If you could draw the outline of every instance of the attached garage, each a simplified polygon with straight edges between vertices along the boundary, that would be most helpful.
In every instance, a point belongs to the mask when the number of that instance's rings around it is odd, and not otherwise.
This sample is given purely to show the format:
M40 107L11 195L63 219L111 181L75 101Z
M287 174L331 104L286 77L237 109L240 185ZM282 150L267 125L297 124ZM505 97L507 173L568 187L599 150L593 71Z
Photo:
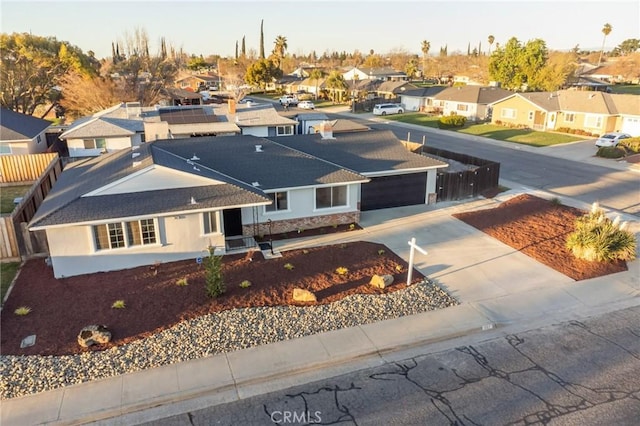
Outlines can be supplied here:
M640 117L624 117L622 123L621 132L627 133L633 136L640 136Z
M388 176L384 176L371 178L371 182L361 185L361 201L360 210L363 211L395 207L420 204L425 204L427 177L427 172L406 174Z

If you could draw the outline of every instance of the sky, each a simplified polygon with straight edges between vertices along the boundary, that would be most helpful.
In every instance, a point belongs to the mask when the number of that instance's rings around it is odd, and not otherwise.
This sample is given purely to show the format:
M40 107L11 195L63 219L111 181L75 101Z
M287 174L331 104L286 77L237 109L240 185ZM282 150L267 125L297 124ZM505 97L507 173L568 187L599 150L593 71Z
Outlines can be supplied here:
M247 50L259 51L260 23L264 19L265 52L271 52L274 40L280 35L286 37L289 53L296 54L322 53L332 51L387 53L400 50L420 55L421 40L429 40L431 47L430 54L437 55L440 48L446 45L450 54L457 50L465 54L470 43L472 49L480 43L483 51L488 49L488 35L493 35L497 43L503 44L513 36L524 42L538 38L543 39L550 50L568 50L578 45L583 49L600 50L603 39L602 27L607 22L614 28L607 38L605 50L609 50L628 38L640 38L640 1L568 1L564 0L548 1L397 1L391 0L299 1L133 1L111 0L58 1L0 0L0 29L2 33L27 32L41 36L52 36L80 47L84 52L92 50L99 59L111 55L111 42L121 40L137 28L144 29L149 36L151 52L157 51L162 35L172 45L190 54L234 57L236 40L240 46L244 35Z

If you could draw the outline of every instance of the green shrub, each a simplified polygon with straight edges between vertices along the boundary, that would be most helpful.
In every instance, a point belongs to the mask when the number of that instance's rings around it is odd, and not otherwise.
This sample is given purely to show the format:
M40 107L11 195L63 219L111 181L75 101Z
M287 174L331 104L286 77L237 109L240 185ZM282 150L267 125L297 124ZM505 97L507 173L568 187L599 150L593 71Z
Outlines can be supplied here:
M222 272L222 256L215 255L215 247L208 247L209 255L205 260L205 268L206 272L205 279L205 290L208 297L215 298L225 293L226 289Z
M126 307L125 302L124 300L117 300L115 301L114 301L111 307L111 308L116 309L123 309Z
M23 316L27 315L31 312L31 308L26 306L22 306L15 309L14 313L19 316Z
M377 251L378 255L382 255L385 254L385 250L384 249L380 249Z
M620 224L619 217L612 221L607 217L602 209L595 202L590 212L576 220L576 230L567 237L566 247L571 250L575 257L590 261L599 261L604 262L618 260L633 260L636 255L636 242L634 234L626 230L627 222Z
M339 267L334 271L339 275L346 275L348 273L348 269L345 267Z
M620 158L624 157L626 153L624 149L619 147L600 147L596 153L596 156L606 158Z
M633 153L640 153L640 137L634 137L632 138L624 139L620 141L618 146L623 148Z
M293 264L289 263L286 263L284 266L285 269L289 270L293 270L295 268Z
M243 280L239 285L240 288L247 288L251 286L253 284L248 280Z
M177 286L183 287L188 285L188 280L186 277L177 280L176 283Z
M443 129L459 127L463 127L466 123L466 117L459 115L455 115L445 116L440 118L438 122L438 127Z

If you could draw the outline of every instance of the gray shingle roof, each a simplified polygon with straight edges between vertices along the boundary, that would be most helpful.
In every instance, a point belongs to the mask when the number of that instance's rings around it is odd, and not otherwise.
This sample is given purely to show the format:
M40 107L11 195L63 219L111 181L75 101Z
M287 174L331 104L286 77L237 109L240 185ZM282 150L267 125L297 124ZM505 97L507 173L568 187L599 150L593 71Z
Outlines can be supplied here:
M154 145L158 148L183 158L191 158L194 154L200 159L197 163L248 184L259 183L258 188L264 190L362 181L367 178L309 155L304 154L275 143L267 139L247 135L240 136L191 138L187 139L156 141ZM261 145L261 152L256 152L256 145ZM279 137L285 139L290 137Z
M83 120L75 122L71 127L60 136L62 139L81 138L112 137L113 136L130 136L144 131L144 122L139 119L130 119L106 117L94 117L88 120Z
M496 87L470 86L460 86L456 87L451 87L442 91L435 96L436 100L454 101L466 103L488 104L512 95L513 92Z
M425 170L448 166L444 162L428 157L412 153L406 149L392 132L387 130L381 130L334 135L335 139L322 139L320 134L310 135L297 135L271 139L275 142L326 160L359 173L365 174L392 171L415 170Z
M406 92L401 93L401 96L422 97L433 97L447 88L446 86L430 86L432 87L427 87L414 89L405 91Z
M8 141L32 139L50 126L51 122L28 115L15 112L5 108L0 108L0 140L4 141Z

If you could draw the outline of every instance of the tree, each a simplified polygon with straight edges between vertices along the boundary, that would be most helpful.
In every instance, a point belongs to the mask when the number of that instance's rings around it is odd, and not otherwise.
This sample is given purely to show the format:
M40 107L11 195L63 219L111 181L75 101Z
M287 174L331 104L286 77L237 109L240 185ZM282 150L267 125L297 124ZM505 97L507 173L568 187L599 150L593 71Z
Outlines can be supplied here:
M311 72L309 76L309 78L315 82L315 98L317 101L318 97L318 90L319 80L323 78L324 74L322 70L317 68L314 68Z
M195 71L206 68L206 67L210 65L205 61L202 55L198 56L192 55L187 63L187 68L193 71Z
M419 63L417 57L409 59L406 64L404 70L406 74L410 79L414 79L418 74L418 67Z
M280 69L282 69L282 61L285 55L285 52L288 47L287 40L284 36L278 35L274 43L273 55L274 55L277 61L277 64Z
M602 46L599 59L598 62L598 66L600 66L604 50L606 38L612 31L612 27L609 23L605 23L601 31L604 34Z
M208 247L209 255L205 260L205 290L208 297L215 298L225 293L226 287L223 276L222 267L222 256L218 255L215 255L215 247Z
M497 47L490 59L489 66L489 72L491 79L502 82L503 87L512 90L521 90L525 84L528 90L536 90L540 84L538 73L543 69L546 64L548 54L545 42L540 39L533 40L528 42L523 46L517 38L513 37L506 44L503 48Z
M423 40L421 44L421 51L423 55L422 74L424 80L426 73L426 65L428 57L428 53L430 49L430 42L426 40Z
M331 90L332 101L336 102L336 94L339 101L340 100L342 93L348 89L348 85L343 76L339 71L332 71L325 82L326 87Z
M264 90L266 84L281 76L282 74L280 69L276 66L272 60L266 59L260 59L252 64L247 70L245 74L245 81L249 84L258 86Z
M246 50L245 37L244 35L242 39L241 50L241 55L244 57L246 57Z
M544 91L555 91L560 89L565 86L568 78L573 75L577 67L577 55L572 52L551 52L546 64L535 77L535 81L533 85Z
M625 39L617 48L622 56L625 56L635 52L639 49L640 49L640 39Z
M125 91L122 86L107 76L103 77L97 76L84 76L78 73L70 72L65 75L60 81L59 85L62 89L63 97L59 103L64 109L66 117L77 117L90 115L123 102L136 100L132 94Z
M260 37L260 59L265 59L264 39L263 24L263 20L261 20Z
M0 34L0 80L1 84L0 97L0 104L9 109L29 115L33 115L37 107L46 105L59 97L59 93L56 89L61 79L67 72L72 71L85 75L95 75L98 62L84 54L80 49L65 42L59 41L53 37L43 37L25 33L14 33L12 34Z
M488 38L489 47L489 51L488 53L490 56L491 52L491 49L493 44L495 40L495 37L493 35L489 35Z
M235 48L235 59L237 62L238 56L238 42L236 39Z

